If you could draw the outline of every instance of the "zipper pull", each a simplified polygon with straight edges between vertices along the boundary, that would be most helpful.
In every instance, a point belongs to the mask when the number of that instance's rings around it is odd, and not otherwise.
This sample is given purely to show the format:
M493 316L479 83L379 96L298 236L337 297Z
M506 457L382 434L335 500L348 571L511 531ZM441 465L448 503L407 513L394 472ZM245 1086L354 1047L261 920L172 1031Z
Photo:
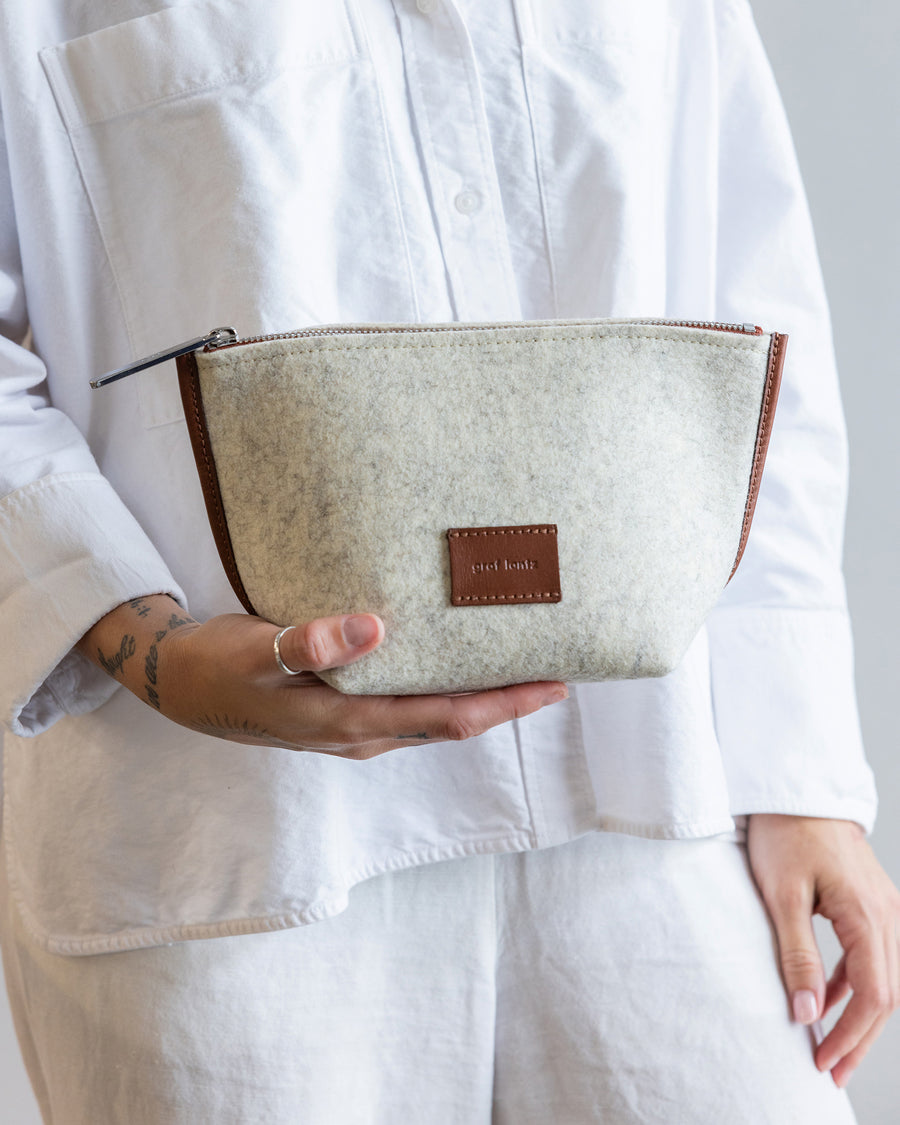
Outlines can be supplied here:
M108 373L90 382L91 388L96 389L150 367L158 365L182 355L207 347L217 347L237 341L237 334L234 328L228 327L219 327L202 336L178 345L158 352Z

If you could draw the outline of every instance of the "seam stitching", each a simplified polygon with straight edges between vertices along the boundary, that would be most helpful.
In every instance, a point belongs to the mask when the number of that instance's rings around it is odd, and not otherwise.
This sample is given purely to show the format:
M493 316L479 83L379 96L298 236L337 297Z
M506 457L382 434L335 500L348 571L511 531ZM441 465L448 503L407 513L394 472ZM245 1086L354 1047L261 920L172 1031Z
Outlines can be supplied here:
M438 343L422 344L405 341L388 344L372 344L365 340L353 345L321 344L315 349L320 351L393 350L408 348L427 348L474 347L478 348L512 346L522 343L580 342L586 338L577 336L539 337L518 337L512 340L498 340L442 341ZM639 334L603 334L591 339L595 342L612 339L630 339L643 340L649 343L674 343L696 347L705 346L740 351L756 350L742 345L720 343L711 341L689 340L673 337L646 336ZM273 348L269 355L288 355L296 351L297 341L292 348L286 341L283 348ZM201 352L206 355L214 355L218 350L224 354L235 349L235 345ZM306 339L323 340L327 337L306 337ZM258 341L258 345L274 342ZM312 354L312 348L302 349Z

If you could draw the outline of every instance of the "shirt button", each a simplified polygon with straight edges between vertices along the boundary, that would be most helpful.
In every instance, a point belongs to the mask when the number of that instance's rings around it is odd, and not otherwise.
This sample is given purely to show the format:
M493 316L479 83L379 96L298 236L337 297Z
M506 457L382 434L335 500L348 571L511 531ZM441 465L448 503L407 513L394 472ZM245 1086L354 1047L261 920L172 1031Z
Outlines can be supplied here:
M419 11L424 14L431 14L436 9L438 0L416 0L416 6Z
M477 210L481 205L481 197L478 192L470 190L464 190L456 195L454 202L456 209L463 214L470 214Z

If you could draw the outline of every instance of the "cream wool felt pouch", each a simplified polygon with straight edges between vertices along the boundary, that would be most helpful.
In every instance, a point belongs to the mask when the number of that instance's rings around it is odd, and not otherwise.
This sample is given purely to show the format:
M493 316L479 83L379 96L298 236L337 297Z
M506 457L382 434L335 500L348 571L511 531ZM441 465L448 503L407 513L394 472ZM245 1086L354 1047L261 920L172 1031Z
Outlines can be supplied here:
M333 614L374 612L387 628L383 645L351 665L319 673L329 685L351 694L411 694L474 690L534 680L595 681L664 675L675 668L738 565L750 528L775 408L787 336L753 326L652 320L593 319L492 322L341 324L243 340L225 328L97 381L95 386L175 353L187 421L213 532L231 583L246 610L283 626Z

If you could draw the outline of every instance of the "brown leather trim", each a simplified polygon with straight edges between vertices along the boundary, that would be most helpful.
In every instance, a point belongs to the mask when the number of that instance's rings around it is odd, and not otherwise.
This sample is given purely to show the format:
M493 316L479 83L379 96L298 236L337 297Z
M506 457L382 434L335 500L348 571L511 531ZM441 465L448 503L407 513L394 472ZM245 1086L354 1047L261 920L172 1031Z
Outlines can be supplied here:
M741 536L736 559L728 580L730 581L738 567L746 546L755 509L772 428L780 386L788 336L773 332L770 345L766 378L757 433L757 437Z
M248 613L257 615L242 582L236 563L223 505L219 483L211 448L203 405L195 353L189 353L175 359L185 416L200 480L209 521L221 561L234 591Z

